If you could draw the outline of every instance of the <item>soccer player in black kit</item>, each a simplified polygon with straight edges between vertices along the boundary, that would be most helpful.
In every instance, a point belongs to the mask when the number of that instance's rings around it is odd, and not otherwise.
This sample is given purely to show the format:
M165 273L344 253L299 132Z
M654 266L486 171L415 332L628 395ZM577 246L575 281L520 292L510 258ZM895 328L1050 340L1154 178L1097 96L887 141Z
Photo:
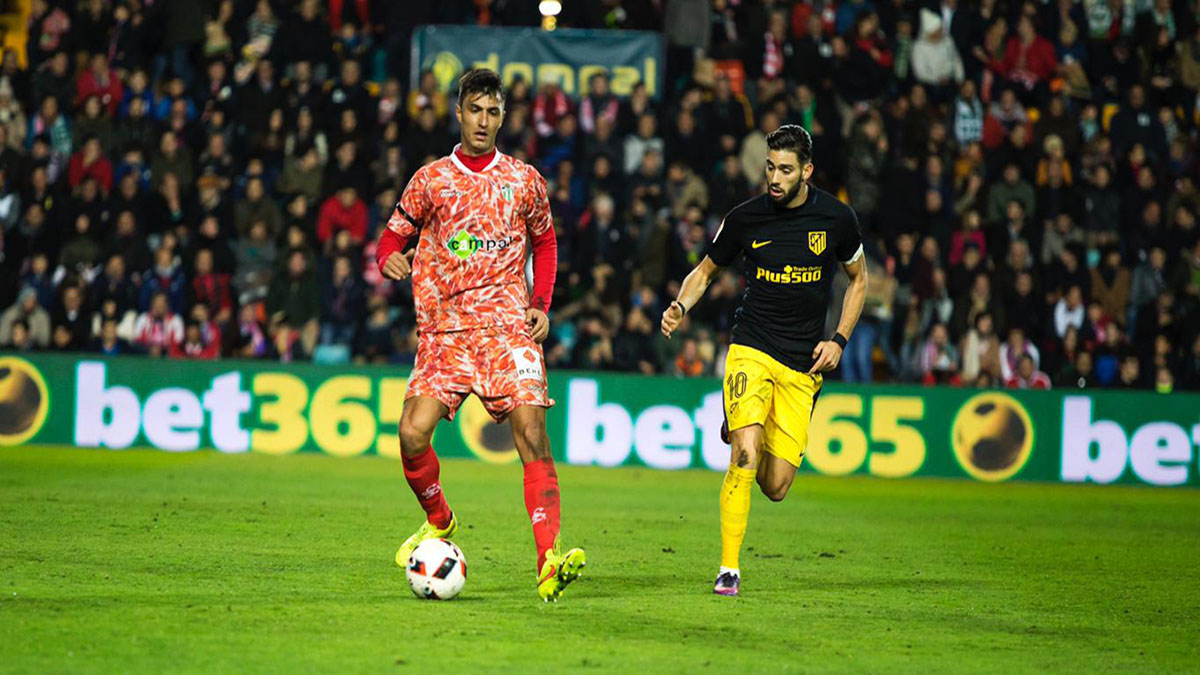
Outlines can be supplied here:
M822 386L822 373L835 369L862 310L868 281L859 226L855 212L833 195L807 183L813 172L811 135L799 125L783 125L767 136L769 150L765 170L768 192L738 205L726 215L705 257L685 279L678 296L663 313L661 329L668 340L684 315L696 304L722 269L744 255L746 289L735 315L723 389L726 441L732 443L731 458L720 492L721 561L714 593L736 597L740 586L739 555L747 526L752 488L755 481L771 501L781 501L788 492L805 451L812 411ZM837 329L829 339L823 338L832 279L840 265L850 279Z

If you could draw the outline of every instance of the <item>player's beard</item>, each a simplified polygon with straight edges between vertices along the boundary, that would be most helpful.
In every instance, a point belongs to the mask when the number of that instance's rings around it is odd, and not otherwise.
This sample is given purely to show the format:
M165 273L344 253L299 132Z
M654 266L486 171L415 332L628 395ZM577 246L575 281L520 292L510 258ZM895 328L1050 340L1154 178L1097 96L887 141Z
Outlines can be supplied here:
M804 185L804 180L799 180L792 189L788 190L782 197L777 198L768 191L768 195L777 205L786 205L791 203L799 194Z
M498 134L488 133L488 137L481 139L474 136L475 132L471 131L467 136L465 145L471 153L477 155L486 154L495 148L495 139Z

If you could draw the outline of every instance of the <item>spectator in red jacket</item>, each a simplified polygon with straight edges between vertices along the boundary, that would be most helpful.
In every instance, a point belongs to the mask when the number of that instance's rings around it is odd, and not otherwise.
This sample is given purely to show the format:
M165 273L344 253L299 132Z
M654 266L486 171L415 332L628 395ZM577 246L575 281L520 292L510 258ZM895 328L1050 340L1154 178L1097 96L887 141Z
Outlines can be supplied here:
M113 181L113 167L111 161L103 154L100 142L94 135L89 135L84 141L82 148L71 156L68 167L68 181L71 188L75 188L88 177L94 178L97 182L106 196L110 193Z
M80 105L88 96L96 95L106 108L110 118L115 117L123 95L123 88L120 78L110 70L106 54L101 53L92 54L89 64L89 68L80 74L76 82L76 105Z
M887 44L880 29L879 16L873 11L866 11L861 13L855 23L854 32L854 46L868 54L878 67L885 71L890 70L894 64L894 56Z
M571 100L560 88L558 80L552 75L543 75L541 90L533 103L533 116L535 129L539 137L548 138L554 134L559 120L572 112Z
M209 360L215 359L219 354L219 341L215 339L206 343L204 339L204 331L202 331L201 324L190 319L186 325L184 338L181 343L172 343L169 349L169 357L175 359L186 359Z
M336 193L325 200L319 211L317 225L317 238L323 244L330 240L336 230L348 230L355 244L361 244L366 236L368 220L368 208L359 197L355 188L350 186L344 186Z
M229 273L214 272L214 261L212 249L202 248L196 252L191 286L192 298L192 305L201 304L207 306L211 315L215 316L218 323L224 324L232 318L233 305Z
M1032 356L1024 354L1019 358L1017 370L1006 380L1005 387L1012 389L1026 389L1047 390L1051 388L1051 381L1046 373L1035 369Z
M595 134L600 119L608 119L614 127L617 123L620 109L620 100L611 93L609 79L607 73L595 73L589 79L589 90L587 95L582 98L580 104L579 119L582 130L589 136Z
M1023 101L1028 105L1044 101L1048 98L1048 88L1049 80L1057 66L1057 59L1053 45L1046 39L1037 34L1032 17L1022 15L1017 24L1017 35L1010 37L1007 43L1003 59L989 64L994 71L1015 85Z
M134 342L153 356L161 356L174 348L184 337L184 325L181 317L170 310L166 293L159 292L154 294L148 311L141 314L136 321L134 331Z

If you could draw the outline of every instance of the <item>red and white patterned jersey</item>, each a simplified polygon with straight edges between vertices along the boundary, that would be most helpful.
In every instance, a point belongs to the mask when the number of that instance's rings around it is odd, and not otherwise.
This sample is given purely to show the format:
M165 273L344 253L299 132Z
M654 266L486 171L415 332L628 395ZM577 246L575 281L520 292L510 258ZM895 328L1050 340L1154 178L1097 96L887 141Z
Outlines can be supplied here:
M553 229L545 179L534 167L497 151L492 161L478 173L467 168L453 153L420 168L409 183L387 225L397 235L407 238L419 233L412 274L418 329L423 332L447 332L491 326L523 324L530 298L525 275L525 262L531 239Z

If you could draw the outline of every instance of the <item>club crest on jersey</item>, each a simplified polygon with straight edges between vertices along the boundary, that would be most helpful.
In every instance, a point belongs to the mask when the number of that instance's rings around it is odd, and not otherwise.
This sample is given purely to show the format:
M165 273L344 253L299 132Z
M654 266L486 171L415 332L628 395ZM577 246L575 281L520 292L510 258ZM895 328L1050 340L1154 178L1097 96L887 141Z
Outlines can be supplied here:
M513 200L514 192L512 185L504 185L500 191L502 196L504 200L509 201Z
M816 255L820 255L826 250L826 232L824 231L809 232L808 241L810 250Z

